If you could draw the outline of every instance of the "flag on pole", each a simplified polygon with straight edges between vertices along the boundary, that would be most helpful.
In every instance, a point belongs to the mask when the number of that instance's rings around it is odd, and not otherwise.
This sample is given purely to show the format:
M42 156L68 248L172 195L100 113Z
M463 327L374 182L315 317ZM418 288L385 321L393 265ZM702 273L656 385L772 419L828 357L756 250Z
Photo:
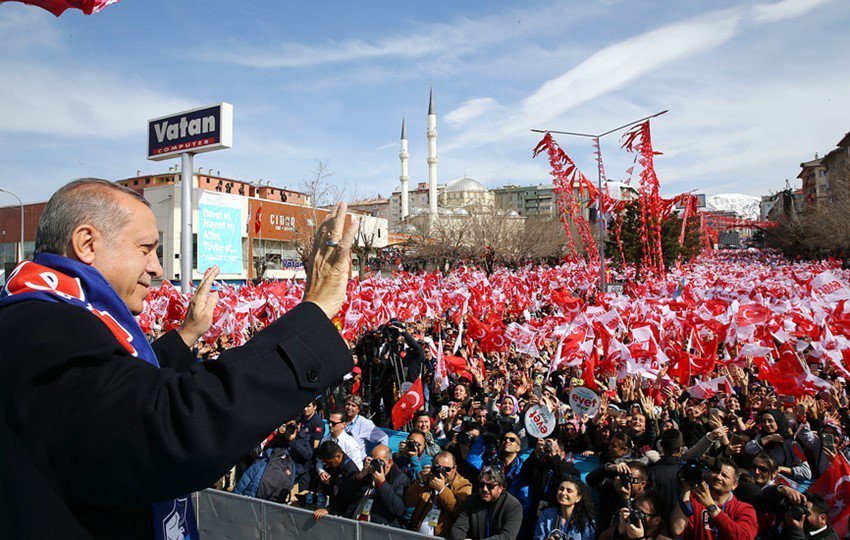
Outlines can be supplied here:
M396 430L413 419L415 412L423 406L424 402L424 394L421 376L419 376L410 388L398 401L393 407L391 414L393 425Z

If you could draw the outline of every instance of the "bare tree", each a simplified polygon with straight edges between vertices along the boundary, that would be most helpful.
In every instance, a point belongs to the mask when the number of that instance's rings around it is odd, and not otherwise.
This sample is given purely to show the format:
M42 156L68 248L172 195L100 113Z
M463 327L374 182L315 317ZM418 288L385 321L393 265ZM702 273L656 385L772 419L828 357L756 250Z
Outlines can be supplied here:
M305 268L311 254L313 240L318 229L324 218L325 213L319 211L329 207L345 197L346 188L344 184L337 184L330 181L334 174L325 161L315 160L315 167L306 173L300 185L300 190L308 196L308 206L306 219L297 224L295 234L295 249Z
M355 236L354 242L351 248L352 253L356 256L359 262L358 276L363 280L367 264L370 256L374 256L376 252L374 247L379 238L379 227L364 227L362 222Z

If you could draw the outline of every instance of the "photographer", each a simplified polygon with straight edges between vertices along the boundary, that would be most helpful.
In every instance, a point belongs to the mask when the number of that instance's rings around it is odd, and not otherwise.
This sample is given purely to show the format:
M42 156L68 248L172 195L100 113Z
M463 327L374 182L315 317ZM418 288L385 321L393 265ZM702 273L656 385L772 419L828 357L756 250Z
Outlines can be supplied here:
M618 523L610 537L619 540L623 539L628 540L671 540L665 534L665 519L662 513L664 506L662 497L655 492L649 491L636 498L630 506L621 508L618 515ZM606 538L604 533L599 540Z
M299 486L307 484L310 473L314 452L311 438L306 438L301 436L301 427L296 422L292 421L287 423L279 430L279 434L269 443L269 448L279 448L285 450L292 460L293 464L294 484Z
M629 505L631 501L642 494L646 489L648 478L647 466L639 461L634 460L626 462L609 463L590 472L586 477L588 485L597 491L600 498L600 504L598 526L605 529L616 526L616 516L619 509Z
M463 503L472 494L472 484L458 473L454 456L448 452L440 452L435 456L431 467L424 469L418 481L410 484L405 493L404 500L409 514L408 529L429 535L444 536L450 531Z
M782 540L839 540L836 531L828 525L829 517L829 506L822 497L814 494L807 495L807 499L796 513L787 512L785 518L785 525L782 531Z
M755 511L752 506L735 498L733 492L738 485L739 474L735 464L726 458L718 458L714 465L705 475L705 481L697 482L687 474L682 476L688 483L683 487L682 497L674 507L671 517L671 531L674 535L681 536L686 540L755 540L758 530L758 525Z
M681 466L684 443L684 437L678 429L667 429L661 434L660 443L662 454L661 458L647 468L651 486L658 494L663 502L663 507L660 512L665 516L669 516L673 503L679 499L679 489L678 472Z
M380 444L372 450L371 457L366 458L363 469L355 477L361 485L367 486L367 492L354 515L358 520L393 526L400 526L399 519L405 510L403 495L411 480L393 463L392 454L388 446Z
M589 487L576 477L569 477L559 482L556 497L557 505L546 509L541 513L534 529L534 540L558 540L562 539L577 540L593 540L595 536L594 507Z
M398 451L395 457L395 461L398 467L406 474L410 481L415 481L418 477L424 467L431 465L433 458L425 453L425 435L418 431L414 431L409 434L407 440L399 444Z

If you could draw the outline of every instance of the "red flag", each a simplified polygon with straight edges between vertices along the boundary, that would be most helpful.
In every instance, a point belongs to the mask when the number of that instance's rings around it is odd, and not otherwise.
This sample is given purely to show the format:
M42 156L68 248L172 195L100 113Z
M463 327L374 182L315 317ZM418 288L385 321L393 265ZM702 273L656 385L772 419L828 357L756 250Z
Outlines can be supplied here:
M753 303L741 305L736 318L738 326L741 327L766 323L772 317L772 311L768 308L762 305Z
M598 350L594 343L592 345L591 352L587 361L582 368L582 377L584 382L584 386L592 390L597 391L599 390L594 376L595 374L597 364L599 359Z
M830 522L839 538L845 538L848 534L848 518L850 518L850 464L845 456L840 452L825 471L809 488L807 493L814 493L823 497L830 509L829 514Z
M58 17L67 9L79 9L88 15L99 12L103 8L110 4L118 2L120 0L12 0L31 5L36 6L46 10Z
M262 203L260 203L257 209L254 222L255 235L258 235L260 233L262 222Z
M398 429L405 424L413 419L415 412L423 406L424 402L424 395L421 375L413 384L406 394L405 393L393 407L391 415L394 429Z

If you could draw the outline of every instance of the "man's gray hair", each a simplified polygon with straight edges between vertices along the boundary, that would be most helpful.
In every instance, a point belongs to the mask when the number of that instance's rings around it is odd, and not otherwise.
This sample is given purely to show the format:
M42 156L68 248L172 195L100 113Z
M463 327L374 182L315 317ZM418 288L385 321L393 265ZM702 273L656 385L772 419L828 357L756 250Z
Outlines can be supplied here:
M108 238L112 238L131 220L131 213L119 203L122 195L130 196L150 207L150 203L136 191L104 179L94 178L81 178L68 183L51 196L38 223L35 247L35 253L52 253L60 255L66 255L70 245L73 231L82 224L91 224Z
M486 466L482 470L479 476L479 483L488 478L491 482L501 486L506 486L506 480L504 474L498 468L494 467Z

